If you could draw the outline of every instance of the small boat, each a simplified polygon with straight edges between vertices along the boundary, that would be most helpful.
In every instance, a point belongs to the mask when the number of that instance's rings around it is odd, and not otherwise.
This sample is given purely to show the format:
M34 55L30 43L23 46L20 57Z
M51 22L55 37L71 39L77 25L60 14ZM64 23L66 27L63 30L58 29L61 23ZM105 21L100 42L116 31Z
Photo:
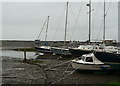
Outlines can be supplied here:
M71 60L72 67L77 70L85 70L96 71L103 70L101 71L108 70L120 70L120 63L114 62L109 63L111 62L103 62L98 59L93 53L88 53L90 54L85 54L78 58L73 60Z

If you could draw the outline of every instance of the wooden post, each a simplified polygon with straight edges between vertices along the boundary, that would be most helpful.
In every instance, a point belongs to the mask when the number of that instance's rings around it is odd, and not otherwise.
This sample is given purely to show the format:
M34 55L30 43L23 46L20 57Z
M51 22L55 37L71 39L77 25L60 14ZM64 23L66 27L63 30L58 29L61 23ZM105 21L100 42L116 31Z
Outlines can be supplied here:
M28 60L26 58L26 50L24 50L24 57L23 61L24 61Z

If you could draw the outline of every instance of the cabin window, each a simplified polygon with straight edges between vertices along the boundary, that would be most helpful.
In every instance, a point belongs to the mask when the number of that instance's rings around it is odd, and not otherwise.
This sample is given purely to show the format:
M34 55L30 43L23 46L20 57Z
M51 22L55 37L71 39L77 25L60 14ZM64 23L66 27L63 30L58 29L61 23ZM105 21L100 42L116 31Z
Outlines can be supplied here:
M92 57L87 57L86 60L86 62L93 62L93 61Z

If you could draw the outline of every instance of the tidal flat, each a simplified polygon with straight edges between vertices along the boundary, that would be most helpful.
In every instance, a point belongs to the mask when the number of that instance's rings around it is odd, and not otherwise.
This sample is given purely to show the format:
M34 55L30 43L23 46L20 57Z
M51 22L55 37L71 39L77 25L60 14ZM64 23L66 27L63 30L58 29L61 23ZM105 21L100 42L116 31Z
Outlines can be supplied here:
M120 76L119 72L106 74L96 74L88 72L82 72L74 71L74 70L70 64L69 62L65 64L62 63L69 61L65 59L46 59L41 58L43 59L32 60L24 61L21 59L17 59L3 56L2 63L2 81L3 85L8 84L19 84L28 85L32 84L37 85L49 85L47 86L59 84L62 85L68 84L73 85L93 85L97 86L103 84L115 82L120 82ZM60 64L62 64L64 65L59 66Z
M31 43L26 43L22 42L23 45L20 44L22 43L18 43L18 45L15 41L16 47L14 44L10 43L6 43L1 51L2 51L1 59L2 61L2 84L5 85L9 84L10 85L43 85L50 86L55 85L53 86L60 85L71 85L71 86L75 85L79 86L78 85L98 86L119 86L120 84L120 72L114 71L116 72L110 73L100 74L90 73L92 72L75 71L72 67L70 63L70 60L73 59L68 57L66 58L62 58L61 56L53 55L42 55L35 57L35 55L36 53L28 50L27 53L27 61L23 61L24 57L24 52L21 50L22 51L11 50L13 49L23 49L23 50L27 48L28 49L33 48L33 44ZM66 64L63 64L64 63ZM117 82L117 85L116 84Z

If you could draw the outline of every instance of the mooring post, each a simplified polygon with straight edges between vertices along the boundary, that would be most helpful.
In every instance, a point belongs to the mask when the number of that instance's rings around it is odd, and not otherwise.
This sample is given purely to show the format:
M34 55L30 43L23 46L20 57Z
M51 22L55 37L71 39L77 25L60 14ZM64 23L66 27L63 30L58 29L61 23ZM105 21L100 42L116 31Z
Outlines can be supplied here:
M23 61L24 61L28 60L26 58L26 50L24 50L24 57Z

